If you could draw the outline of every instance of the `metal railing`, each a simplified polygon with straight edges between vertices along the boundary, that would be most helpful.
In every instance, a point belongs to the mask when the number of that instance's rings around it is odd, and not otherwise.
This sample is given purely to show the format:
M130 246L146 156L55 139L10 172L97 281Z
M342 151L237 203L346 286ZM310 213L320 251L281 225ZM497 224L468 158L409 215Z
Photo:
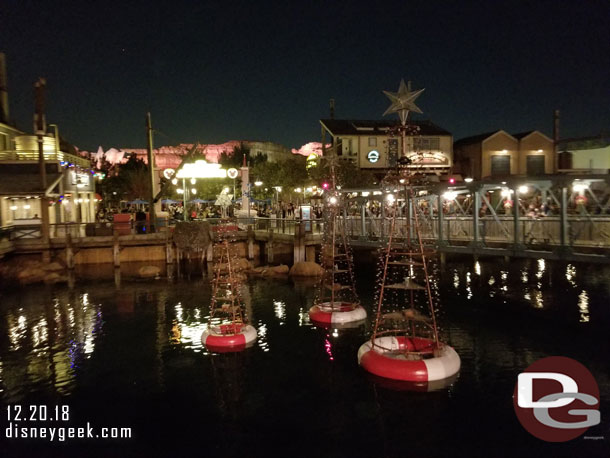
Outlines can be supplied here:
M77 165L86 168L91 167L91 163L88 159L59 151L60 152L49 151L45 151L44 154L45 161L50 161L48 162L56 161L58 162L63 161ZM38 151L26 151L4 150L0 152L0 161L25 161L34 162L38 161L39 155Z
M427 215L419 218L419 228L422 238L429 242L462 245L477 241L485 245L511 245L518 244L528 247L538 247L542 246L555 247L562 246L562 230L566 231L564 246L573 247L610 249L610 218L585 215L570 215L566 221L566 229L562 228L561 217L549 216L539 218L519 217L517 227L518 235L515 239L515 220L509 216L492 217L488 216L478 218L479 230L475 231L473 216L443 216L441 228L437 216L431 217ZM143 222L134 221L125 223L102 222L94 223L78 223L74 222L50 224L50 238L64 239L68 234L74 238L102 236L112 236L116 229L120 235L148 234ZM250 225L255 232L273 232L277 234L296 235L301 231L306 234L319 235L324 231L324 220L303 220L255 217L235 219L238 229L246 231ZM368 243L383 243L389 231L390 218L368 217L363 220L357 216L348 216L345 220L346 234L353 240L364 241ZM33 224L4 227L0 228L0 239L15 240L41 238L41 224ZM415 227L408 225L407 217L396 218L396 237L401 238L414 237ZM222 218L211 218L202 220L214 225L221 223ZM173 230L171 222L169 226L160 228L160 231Z
M504 243L509 244L520 243L526 246L539 245L550 245L559 246L561 242L561 219L555 215L538 218L522 217L518 219L518 238L514 236L515 226L513 217L501 217L495 218L487 216L479 218L479 241L483 243ZM567 220L567 245L572 246L610 248L610 217L571 216ZM452 217L444 216L441 236L439 237L438 217L420 218L420 233L425 240L442 241L449 244L453 242L471 242L475 240L474 217ZM374 241L387 237L390 222L388 218L371 217L364 220L356 216L349 216L346 221L347 234L354 239ZM408 237L408 226L406 217L396 219L396 229L399 237Z

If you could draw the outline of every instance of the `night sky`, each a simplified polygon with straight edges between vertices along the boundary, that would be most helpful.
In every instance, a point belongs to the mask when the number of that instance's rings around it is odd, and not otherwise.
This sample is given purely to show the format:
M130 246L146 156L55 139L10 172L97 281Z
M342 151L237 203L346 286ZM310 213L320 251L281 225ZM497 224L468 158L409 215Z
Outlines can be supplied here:
M0 50L7 54L10 111L19 128L32 131L33 83L39 75L48 78L47 121L59 125L61 135L82 149L146 146L145 113L151 111L157 146L188 142L219 143L230 140L269 140L293 147L321 139L318 119L328 117L328 98L336 98L336 118L380 119L389 102L381 90L396 91L401 77L413 81L413 88L427 88L416 103L425 113L418 117L431 120L454 134L454 139L502 128L512 133L537 129L551 136L553 109L561 109L561 137L595 135L610 128L610 1L462 1L338 2L174 1L76 2L5 0L0 4Z

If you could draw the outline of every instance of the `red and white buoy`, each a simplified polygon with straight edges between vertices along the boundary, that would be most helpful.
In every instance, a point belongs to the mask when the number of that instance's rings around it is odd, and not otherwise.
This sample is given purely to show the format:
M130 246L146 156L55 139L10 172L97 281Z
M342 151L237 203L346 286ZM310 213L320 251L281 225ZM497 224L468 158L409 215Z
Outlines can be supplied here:
M240 291L241 277L234 247L235 234L238 226L231 220L226 220L214 228L214 242L213 246L214 274L212 282L212 294L210 306L210 322L201 337L202 344L212 351L218 352L239 351L244 349L257 339L257 331L252 325L248 324L244 302Z
M384 336L365 342L358 351L358 362L366 370L375 375L389 379L413 382L431 382L450 378L459 372L461 364L460 357L452 347L442 343L437 344L434 340L418 337Z
M310 308L309 313L310 319L316 324L324 326L338 325L339 326L351 323L356 323L365 320L367 316L367 312L361 305L347 302L322 302Z
M210 350L219 352L238 351L242 350L257 340L257 330L251 325L238 325L230 324L228 325L221 325L211 326L203 332L201 339L202 343Z
M427 383L453 379L460 370L461 363L459 355L452 347L440 341L436 319L427 259L429 249L425 248L422 240L419 214L422 210L414 187L420 184L421 180L410 166L411 162L403 150L403 157L399 161L397 170L389 172L382 185L388 189L385 203L390 219L387 244L382 256L379 289L375 321L371 338L360 346L357 357L360 365L369 373L388 380L413 383L423 390ZM401 118L402 124L399 129L403 137L403 148L405 148L405 135L412 127L406 124L407 111ZM397 222L398 213L411 215L403 221ZM409 92L402 82L400 91L405 97ZM398 208L398 201L403 200L406 206Z

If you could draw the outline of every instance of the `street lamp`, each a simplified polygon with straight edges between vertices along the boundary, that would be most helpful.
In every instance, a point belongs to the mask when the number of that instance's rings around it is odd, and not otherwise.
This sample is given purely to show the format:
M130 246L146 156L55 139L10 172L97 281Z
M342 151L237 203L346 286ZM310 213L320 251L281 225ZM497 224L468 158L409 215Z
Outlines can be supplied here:
M279 205L279 192L283 191L282 190L282 186L274 186L274 188L276 192L276 204Z

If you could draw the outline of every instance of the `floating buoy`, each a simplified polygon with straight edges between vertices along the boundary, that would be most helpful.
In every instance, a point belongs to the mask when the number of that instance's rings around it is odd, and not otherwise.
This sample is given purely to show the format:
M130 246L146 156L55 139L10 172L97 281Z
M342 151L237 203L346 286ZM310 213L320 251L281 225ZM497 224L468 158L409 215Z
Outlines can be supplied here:
M239 325L230 324L226 325L218 325L212 326L204 331L201 338L202 343L209 349L216 352L239 351L247 347L257 339L257 330L251 325Z
M413 382L428 382L446 379L455 375L459 372L461 364L460 357L454 349L447 345L430 339L419 337L384 336L365 342L358 351L358 362L366 370L375 375L389 379Z
M339 325L361 321L366 319L367 315L366 311L361 305L347 302L339 302L335 301L334 303L328 302L319 303L310 308L309 313L310 319L315 323L321 325Z

